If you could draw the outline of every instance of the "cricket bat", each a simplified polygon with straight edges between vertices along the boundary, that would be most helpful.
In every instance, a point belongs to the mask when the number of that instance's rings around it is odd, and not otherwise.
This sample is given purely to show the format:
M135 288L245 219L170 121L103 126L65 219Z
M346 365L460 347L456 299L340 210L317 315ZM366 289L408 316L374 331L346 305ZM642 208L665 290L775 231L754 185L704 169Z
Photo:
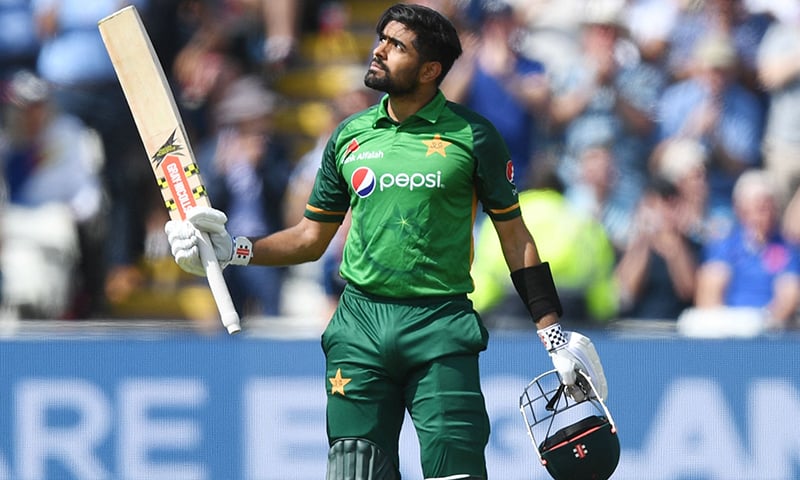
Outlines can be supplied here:
M181 117L159 59L155 51L138 12L134 6L128 6L100 20L98 27L131 111L171 219L184 220L188 211L197 206L211 206ZM208 236L204 233L198 246L210 289L217 305L222 323L230 334L238 333L241 329L239 319Z

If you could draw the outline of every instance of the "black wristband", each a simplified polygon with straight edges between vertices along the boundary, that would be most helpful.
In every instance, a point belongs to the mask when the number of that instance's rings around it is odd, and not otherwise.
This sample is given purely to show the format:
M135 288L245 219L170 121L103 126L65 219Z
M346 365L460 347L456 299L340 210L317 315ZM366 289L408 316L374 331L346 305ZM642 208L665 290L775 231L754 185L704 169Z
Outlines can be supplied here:
M563 313L562 306L554 282L548 261L534 266L527 267L511 272L511 279L519 295L527 307L534 322L539 321L544 315L554 312L560 317Z

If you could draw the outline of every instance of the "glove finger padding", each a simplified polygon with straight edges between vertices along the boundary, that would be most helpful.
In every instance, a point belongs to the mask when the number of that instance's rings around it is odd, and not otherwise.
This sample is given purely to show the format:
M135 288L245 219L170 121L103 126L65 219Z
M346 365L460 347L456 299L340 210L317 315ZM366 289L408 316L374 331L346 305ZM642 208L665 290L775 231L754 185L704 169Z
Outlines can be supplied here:
M576 380L576 371L580 368L574 356L567 350L562 349L550 353L551 359L556 370L557 370L563 384L569 386L574 385Z
M224 212L208 207L203 207L199 206L191 209L187 212L186 219L200 230L209 233L221 233L225 232L225 225L227 221L227 217Z
M186 221L177 221L169 220L165 226L165 232L169 241L172 254L176 262L184 271L200 276L205 276L205 272L200 257L198 242L199 231L192 224Z
M603 367L598 354L592 342L588 337L576 332L571 332L570 338L566 348L569 351L576 357L580 364L579 369L592 383L597 391L602 400L606 400L608 393L607 383Z
M216 257L222 268L225 268L230 262L233 255L233 242L231 236L226 230L225 225L227 221L227 217L224 212L208 207L195 207L187 212L187 219L197 230L207 233Z
M566 345L550 353L554 365L565 385L569 387L573 387L580 380L576 374L576 370L580 372L591 381L602 400L606 399L608 394L607 383L603 368L595 348L590 339L576 332L563 332L568 338ZM577 402L585 397L580 388L567 388L569 392Z

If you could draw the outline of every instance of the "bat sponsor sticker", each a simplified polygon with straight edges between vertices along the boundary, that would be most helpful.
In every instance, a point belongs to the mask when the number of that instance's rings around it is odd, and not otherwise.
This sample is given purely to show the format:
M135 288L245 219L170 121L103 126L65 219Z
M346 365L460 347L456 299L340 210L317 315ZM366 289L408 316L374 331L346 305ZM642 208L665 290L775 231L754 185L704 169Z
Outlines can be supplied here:
M166 155L162 161L160 167L165 178L174 202L174 206L178 211L181 219L185 219L187 210L196 206L195 196L190 186L180 159L177 155Z

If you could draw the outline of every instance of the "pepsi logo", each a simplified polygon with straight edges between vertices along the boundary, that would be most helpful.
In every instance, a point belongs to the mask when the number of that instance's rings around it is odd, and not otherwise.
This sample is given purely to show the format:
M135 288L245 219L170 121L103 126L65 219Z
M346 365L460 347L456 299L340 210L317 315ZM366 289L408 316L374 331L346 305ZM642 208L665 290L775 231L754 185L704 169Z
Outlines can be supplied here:
M352 188L359 197L365 198L372 194L376 187L376 178L374 173L370 168L364 167L358 167L352 174L350 179Z

